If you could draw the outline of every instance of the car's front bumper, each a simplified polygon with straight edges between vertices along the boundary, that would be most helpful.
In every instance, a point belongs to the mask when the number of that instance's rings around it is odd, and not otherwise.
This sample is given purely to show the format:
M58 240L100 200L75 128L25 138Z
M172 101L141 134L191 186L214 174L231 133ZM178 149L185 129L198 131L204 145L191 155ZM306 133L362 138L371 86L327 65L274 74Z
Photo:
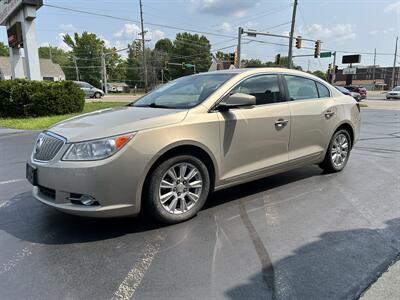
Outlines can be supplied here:
M147 162L146 157L142 157L129 145L119 153L107 159L99 161L83 162L67 162L61 160L61 156L66 150L67 146L66 144L56 157L51 162L38 162L31 158L30 165L37 169L37 185L33 189L33 196L42 203L68 213L76 215L94 217L108 217L131 216L138 214L140 210L141 183L144 175L144 170ZM71 201L71 200L83 195L88 196L93 198L99 205L88 206Z

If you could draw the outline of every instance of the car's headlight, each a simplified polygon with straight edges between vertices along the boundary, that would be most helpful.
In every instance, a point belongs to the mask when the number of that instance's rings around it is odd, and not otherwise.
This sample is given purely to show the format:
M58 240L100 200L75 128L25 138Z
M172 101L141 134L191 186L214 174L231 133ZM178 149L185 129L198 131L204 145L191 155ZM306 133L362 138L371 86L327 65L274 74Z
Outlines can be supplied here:
M61 160L68 161L87 161L100 160L105 159L113 155L123 148L135 135L134 133L118 136L84 142L72 143L71 145Z

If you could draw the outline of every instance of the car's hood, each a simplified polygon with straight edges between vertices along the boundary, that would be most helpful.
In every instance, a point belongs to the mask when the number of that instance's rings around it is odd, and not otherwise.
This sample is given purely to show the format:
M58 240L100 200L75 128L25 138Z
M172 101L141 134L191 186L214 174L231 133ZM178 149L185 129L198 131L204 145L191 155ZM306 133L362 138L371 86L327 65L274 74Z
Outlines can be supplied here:
M117 135L125 133L169 125L180 122L185 118L188 110L169 109L138 107L120 107L122 108L107 109L75 117L59 123L49 130L66 138L68 142L75 142L95 139Z

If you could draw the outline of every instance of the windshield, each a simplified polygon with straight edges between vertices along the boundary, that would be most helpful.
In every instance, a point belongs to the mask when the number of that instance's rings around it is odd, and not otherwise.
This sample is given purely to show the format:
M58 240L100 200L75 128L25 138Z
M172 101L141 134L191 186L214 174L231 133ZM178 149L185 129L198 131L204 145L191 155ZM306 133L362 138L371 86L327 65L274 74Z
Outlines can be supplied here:
M400 91L400 86L396 87L392 90L395 91Z
M237 74L230 74L224 73L226 74L193 75L180 78L170 82L157 89L141 98L130 106L139 107L149 107L174 108L190 108L196 106L202 102L207 98L229 79Z

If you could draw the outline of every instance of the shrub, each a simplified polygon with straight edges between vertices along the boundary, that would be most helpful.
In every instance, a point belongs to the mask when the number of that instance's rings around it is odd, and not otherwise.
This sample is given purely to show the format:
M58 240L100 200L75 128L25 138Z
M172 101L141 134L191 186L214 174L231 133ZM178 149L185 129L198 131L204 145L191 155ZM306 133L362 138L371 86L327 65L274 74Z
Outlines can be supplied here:
M33 117L58 115L81 112L83 110L85 101L84 94L78 86L72 82L68 81L54 82L38 81L16 80L8 80L6 81L0 81L0 117Z

